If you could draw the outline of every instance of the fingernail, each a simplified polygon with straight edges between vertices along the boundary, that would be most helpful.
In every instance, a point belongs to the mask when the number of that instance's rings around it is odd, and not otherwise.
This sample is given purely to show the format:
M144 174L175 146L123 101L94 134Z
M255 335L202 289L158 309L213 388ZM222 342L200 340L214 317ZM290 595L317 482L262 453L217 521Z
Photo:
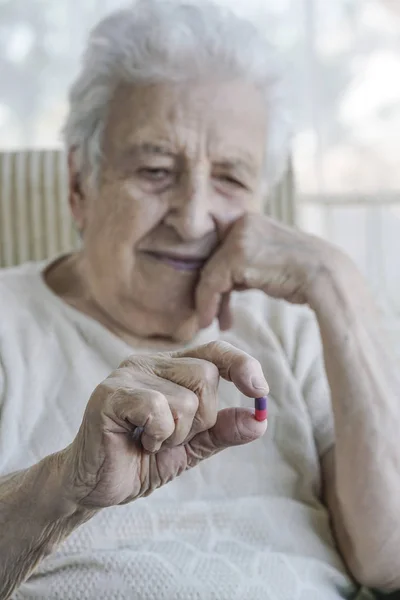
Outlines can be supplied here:
M264 393L268 393L269 392L269 388L267 383L265 379L256 377L253 377L251 380L252 387L257 390L260 390L264 392Z

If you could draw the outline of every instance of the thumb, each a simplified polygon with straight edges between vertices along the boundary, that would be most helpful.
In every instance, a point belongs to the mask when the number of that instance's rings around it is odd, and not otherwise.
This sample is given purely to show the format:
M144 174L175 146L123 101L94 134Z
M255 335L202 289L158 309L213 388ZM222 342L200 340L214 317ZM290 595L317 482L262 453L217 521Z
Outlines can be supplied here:
M201 461L229 447L241 445L254 441L262 436L265 432L267 428L267 421L260 422L255 419L254 414L250 409L238 408L227 408L218 412L217 421L213 427L194 436L191 441L185 444L188 468L195 466Z

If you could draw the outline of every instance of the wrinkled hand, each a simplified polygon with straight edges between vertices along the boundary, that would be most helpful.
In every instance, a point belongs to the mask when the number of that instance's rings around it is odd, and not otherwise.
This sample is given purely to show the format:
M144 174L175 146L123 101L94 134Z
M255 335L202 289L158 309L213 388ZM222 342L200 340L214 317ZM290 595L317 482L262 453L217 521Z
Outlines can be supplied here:
M221 329L229 329L232 325L229 304L230 293L235 290L260 289L270 296L283 299L293 303L303 304L308 302L309 290L332 249L329 244L318 238L288 227L264 215L256 214L246 214L234 223L223 242L203 268L196 292L196 305L201 327L209 326L215 317L219 317Z
M253 441L266 431L266 423L257 422L251 410L231 408L218 411L217 390L220 376L231 382L248 397L255 397L267 394L268 388L258 361L227 343L214 342L186 352L136 356L132 356L95 389L88 403L81 427L75 440L64 452L63 485L66 494L78 506L94 509L126 503L150 493L208 457L228 447Z

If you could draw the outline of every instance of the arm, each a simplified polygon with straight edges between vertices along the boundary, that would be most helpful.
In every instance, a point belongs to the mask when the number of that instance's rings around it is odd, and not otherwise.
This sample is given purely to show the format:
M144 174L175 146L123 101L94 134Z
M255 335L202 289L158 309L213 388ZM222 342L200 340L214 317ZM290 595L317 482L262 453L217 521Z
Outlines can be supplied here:
M94 511L77 509L62 499L57 482L59 463L63 454L57 454L46 458L29 469L0 478L0 600L6 600L21 583L26 579L41 560L55 549L73 530L92 516Z
M380 327L378 314L363 279L349 260L338 252L311 287L309 302L316 315L320 330L326 370L331 393L336 435L336 446L326 454L322 463L326 501L330 511L339 546L353 574L361 583L370 587L391 590L400 588L400 447L399 439L400 417L400 370L394 361Z
M340 548L354 575L363 584L384 589L400 588L400 444L397 440L400 426L400 369L396 368L380 329L377 311L360 275L351 262L336 248L318 238L288 227L263 215L249 213L238 219L225 236L223 242L203 269L196 292L196 303L202 326L208 326L217 315L222 326L228 326L231 319L227 298L233 290L255 288L264 291L267 295L283 299L295 304L308 304L316 315L322 341L326 372L331 392L337 442L334 451L324 450L325 493ZM318 428L323 429L323 421Z
M231 382L248 397L269 393L260 364L250 356L228 344L215 342L182 352L130 357L95 389L87 405L81 426L72 444L62 451L47 457L29 469L0 479L0 600L6 600L29 575L38 563L75 529L103 508L127 503L146 496L201 461L229 447L249 443L265 433L267 422L257 422L251 410L230 408L218 411L218 385L220 376ZM137 427L141 429L140 444L136 438Z
M0 600L6 600L29 576L42 559L52 552L73 530L92 516L94 512L78 508L65 500L65 496L61 491L61 474L65 453L61 452L43 459L28 469L0 477ZM5 376L1 359L0 361L0 416L3 402L5 402Z

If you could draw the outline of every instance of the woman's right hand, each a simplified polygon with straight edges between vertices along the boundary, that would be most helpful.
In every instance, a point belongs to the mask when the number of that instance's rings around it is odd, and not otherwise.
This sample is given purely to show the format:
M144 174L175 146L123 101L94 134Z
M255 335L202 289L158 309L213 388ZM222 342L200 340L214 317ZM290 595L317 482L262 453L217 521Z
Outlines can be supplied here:
M80 508L96 509L126 503L147 495L201 461L228 447L253 441L265 433L266 422L257 422L252 411L240 408L231 408L218 411L217 391L220 376L231 382L248 397L259 397L268 393L268 387L258 361L227 343L213 342L187 351L130 357L95 389L88 403L80 429L73 443L60 454L60 464L62 483L62 494Z

